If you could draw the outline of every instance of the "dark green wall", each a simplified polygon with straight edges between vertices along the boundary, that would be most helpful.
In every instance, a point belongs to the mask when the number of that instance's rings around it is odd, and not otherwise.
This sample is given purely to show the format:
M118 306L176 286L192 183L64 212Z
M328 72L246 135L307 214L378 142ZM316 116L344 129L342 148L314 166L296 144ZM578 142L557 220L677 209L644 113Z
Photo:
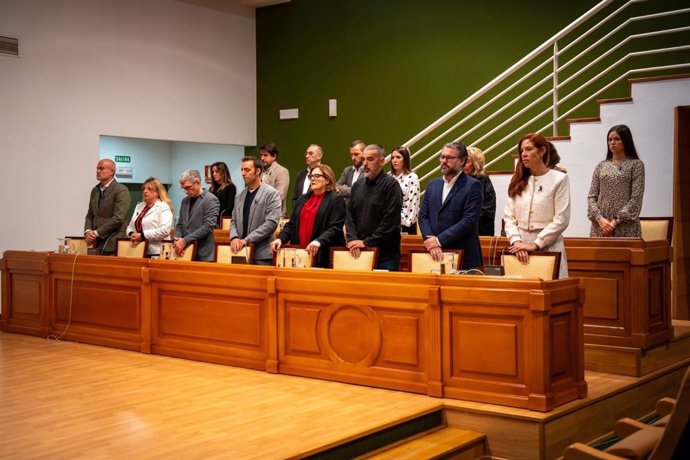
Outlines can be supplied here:
M257 9L257 109L258 143L274 141L280 149L280 162L290 169L292 178L304 165L304 152L309 143L321 143L326 153L324 162L334 167L337 174L349 163L348 147L352 140L358 138L383 145L387 151L407 140L596 4L596 0L558 1L490 0L486 1L420 0L293 0L286 4ZM278 120L278 110L298 107L300 114L299 120ZM338 117L328 118L328 101L331 97L338 99Z

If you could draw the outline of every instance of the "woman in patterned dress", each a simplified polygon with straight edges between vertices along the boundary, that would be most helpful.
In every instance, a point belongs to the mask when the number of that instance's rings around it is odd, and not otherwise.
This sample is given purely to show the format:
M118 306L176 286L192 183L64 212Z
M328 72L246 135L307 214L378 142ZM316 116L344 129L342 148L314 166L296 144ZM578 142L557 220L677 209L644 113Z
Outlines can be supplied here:
M561 252L559 278L567 278L568 274L567 262L562 234L569 224L570 212L570 200L569 179L567 174L549 168L550 145L543 135L534 133L523 136L518 144L518 150L520 157L508 189L509 199L505 207L505 231L510 243L509 252L516 255L521 262L526 263L529 259L529 252L540 251Z
M494 236L496 204L496 194L492 183L484 168L484 154L478 147L467 147L468 158L463 168L465 173L481 182L483 190L483 200L479 220L479 236Z
M410 154L409 150L405 147L396 147L391 154L391 169L390 174L398 181L403 193L403 206L401 212L401 233L406 234L416 234L417 230L416 226L419 210L420 187L418 177L415 173L411 171Z
M641 237L641 229L639 217L643 200L645 181L645 171L644 164L639 158L637 154L630 129L625 125L616 125L611 128L607 135L607 150L606 159L598 164L594 171L588 198L588 218L592 222L590 236L595 237Z

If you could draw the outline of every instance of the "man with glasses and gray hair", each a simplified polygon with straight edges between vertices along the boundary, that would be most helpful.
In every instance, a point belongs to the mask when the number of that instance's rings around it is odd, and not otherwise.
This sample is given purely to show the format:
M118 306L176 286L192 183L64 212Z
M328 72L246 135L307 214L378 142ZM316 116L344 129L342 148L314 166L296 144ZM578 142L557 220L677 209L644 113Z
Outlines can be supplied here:
M214 258L215 246L213 231L218 221L220 203L216 196L202 188L200 175L197 170L191 169L183 172L179 178L180 185L187 196L181 202L179 217L175 230L174 249L178 256L183 254L186 247L192 243L196 243L196 251L195 260L212 262Z
M481 182L464 173L463 167L468 157L467 148L460 142L451 142L443 147L440 157L440 167L443 177L430 181L424 195L418 221L425 247L434 259L440 262L444 249L464 249L463 270L473 269L483 265L479 238L478 225L483 199Z

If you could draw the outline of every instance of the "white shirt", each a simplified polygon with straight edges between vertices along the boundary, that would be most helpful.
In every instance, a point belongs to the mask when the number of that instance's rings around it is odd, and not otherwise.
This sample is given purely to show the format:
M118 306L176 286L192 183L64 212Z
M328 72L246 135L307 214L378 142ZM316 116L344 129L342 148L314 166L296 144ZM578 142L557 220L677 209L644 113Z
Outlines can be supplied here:
M461 170L461 172L457 174L449 181L447 181L445 176L443 176L443 182L442 203L443 203L457 180L463 172Z
M302 195L303 194L309 193L311 182L309 178L309 177L313 168L308 168L307 171L303 185Z
M418 177L413 171L405 174L401 174L397 176L391 174L398 182L401 188L403 195L403 206L401 212L401 225L408 227L412 226L417 220L419 209L419 203L420 189Z

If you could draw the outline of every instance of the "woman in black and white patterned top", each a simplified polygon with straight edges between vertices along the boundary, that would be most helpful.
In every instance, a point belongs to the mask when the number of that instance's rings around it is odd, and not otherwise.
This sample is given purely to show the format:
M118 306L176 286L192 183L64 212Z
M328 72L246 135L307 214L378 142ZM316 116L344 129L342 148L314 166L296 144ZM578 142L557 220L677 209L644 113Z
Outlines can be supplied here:
M639 216L641 211L645 184L645 170L644 163L638 158L630 129L625 125L616 125L611 128L607 135L607 150L606 159L598 164L594 171L588 198L588 218L592 222L590 236L595 237L641 237L641 229Z
M417 234L416 226L419 210L420 188L418 177L411 169L409 148L403 147L396 147L391 154L391 168L390 175L396 178L402 190L403 196L403 206L401 212L401 232L408 234Z

